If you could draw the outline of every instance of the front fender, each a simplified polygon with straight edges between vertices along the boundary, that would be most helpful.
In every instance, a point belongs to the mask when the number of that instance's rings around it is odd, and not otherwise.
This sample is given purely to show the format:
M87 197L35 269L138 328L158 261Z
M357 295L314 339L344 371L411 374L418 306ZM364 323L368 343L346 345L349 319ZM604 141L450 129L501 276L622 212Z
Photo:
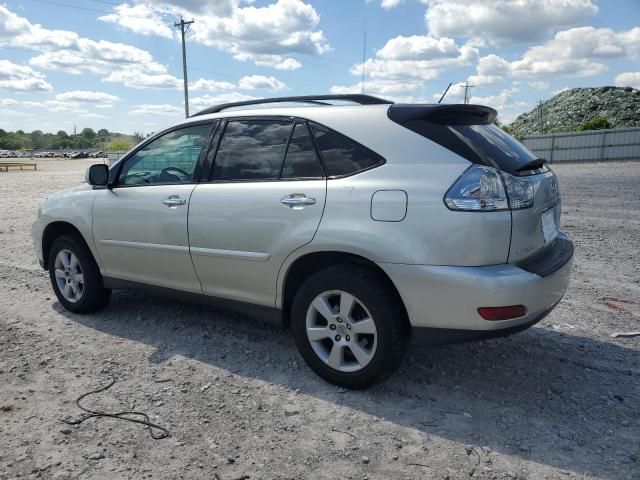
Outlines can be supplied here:
M93 204L97 191L87 185L82 185L49 196L42 204L39 209L37 218L32 228L32 233L39 259L43 260L46 255L42 250L43 240L48 228L60 222L71 224L82 236L98 264L100 263L93 236Z

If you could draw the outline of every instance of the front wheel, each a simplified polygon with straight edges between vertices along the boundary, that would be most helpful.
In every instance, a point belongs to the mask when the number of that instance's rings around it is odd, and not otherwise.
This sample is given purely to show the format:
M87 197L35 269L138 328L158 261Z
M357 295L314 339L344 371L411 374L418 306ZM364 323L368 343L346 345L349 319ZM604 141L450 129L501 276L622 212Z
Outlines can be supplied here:
M374 270L355 265L343 265L325 269L311 276L298 290L292 308L292 331L298 348L305 362L322 378L334 384L353 389L365 388L384 379L393 372L400 362L406 349L407 338L402 310L388 283Z
M75 313L89 313L104 307L109 302L111 291L104 288L102 277L98 267L88 247L76 235L65 235L56 239L53 243L49 254L48 267L51 283L59 302L68 310Z

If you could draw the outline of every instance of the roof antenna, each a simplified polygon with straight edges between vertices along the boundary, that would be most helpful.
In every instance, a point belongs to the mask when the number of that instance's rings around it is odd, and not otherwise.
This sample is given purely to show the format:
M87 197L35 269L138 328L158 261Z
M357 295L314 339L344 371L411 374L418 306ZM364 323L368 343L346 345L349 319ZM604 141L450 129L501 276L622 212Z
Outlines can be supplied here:
M361 93L364 94L365 92L365 69L366 47L366 31L367 29L366 12L364 18L363 41L362 64L362 72Z
M437 103L440 104L446 95L452 85L452 83L449 83L448 87L446 89Z

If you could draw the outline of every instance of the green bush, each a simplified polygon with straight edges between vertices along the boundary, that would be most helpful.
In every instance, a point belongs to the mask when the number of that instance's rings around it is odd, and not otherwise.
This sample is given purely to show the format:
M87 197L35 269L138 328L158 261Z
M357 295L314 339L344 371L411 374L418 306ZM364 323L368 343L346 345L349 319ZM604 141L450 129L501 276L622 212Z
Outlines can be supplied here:
M597 116L583 123L577 127L577 131L609 129L613 127L607 118L601 116Z
M106 149L109 151L126 151L130 149L131 149L132 145L129 143L125 141L121 140L113 140L107 145Z

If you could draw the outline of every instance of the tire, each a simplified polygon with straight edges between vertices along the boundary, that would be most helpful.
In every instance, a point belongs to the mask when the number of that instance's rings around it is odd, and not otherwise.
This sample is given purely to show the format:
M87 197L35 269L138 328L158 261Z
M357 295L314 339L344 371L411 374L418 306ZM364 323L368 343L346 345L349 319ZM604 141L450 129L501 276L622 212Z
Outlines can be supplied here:
M102 276L92 254L82 239L75 235L64 235L57 238L53 243L48 256L48 270L53 289L60 303L68 310L75 313L90 313L105 307L109 302L111 290L104 288ZM68 282L70 290L64 288Z
M326 268L310 276L297 291L291 310L291 327L296 344L303 359L313 371L328 382L350 389L362 389L384 380L397 368L403 357L408 343L408 330L404 312L395 293L384 277L374 270L362 266L349 264ZM346 311L353 304L351 311L341 312L339 306L344 301ZM332 306L333 318L328 314ZM374 328L368 320L372 320Z

